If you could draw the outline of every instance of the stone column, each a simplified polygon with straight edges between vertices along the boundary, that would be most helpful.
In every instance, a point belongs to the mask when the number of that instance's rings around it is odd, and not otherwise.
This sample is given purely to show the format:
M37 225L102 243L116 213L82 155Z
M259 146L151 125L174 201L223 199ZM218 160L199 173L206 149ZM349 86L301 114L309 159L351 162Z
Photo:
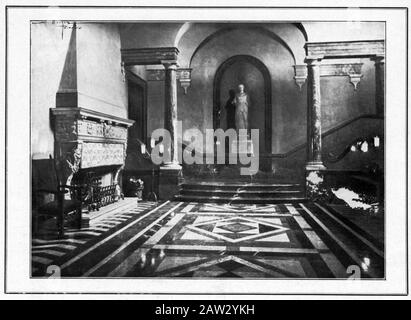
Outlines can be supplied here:
M322 162L322 140L321 135L322 131L321 124L321 104L320 81L320 59L306 59L308 70L308 99L307 122L308 161L306 166L306 170L313 171L326 169L325 168Z
M177 66L176 62L172 61L173 62L163 62L165 69L165 109L164 128L168 130L170 134L172 141L170 146L171 162L166 164L166 166L171 167L176 167L177 169L181 169L178 160L178 156L177 145L178 141L177 136Z
M180 178L182 168L178 160L177 112L177 65L176 61L164 61L163 64L165 68L165 104L164 127L169 131L171 138L171 146L164 146L165 148L170 147L171 162L165 163L160 167L159 194L160 199L170 199L178 192L179 176Z
M376 103L376 114L379 115L383 116L384 114L384 102L385 90L384 86L385 82L384 78L385 76L385 57L383 56L377 56L372 59L375 61L375 80L376 85L375 89L376 91L375 95Z

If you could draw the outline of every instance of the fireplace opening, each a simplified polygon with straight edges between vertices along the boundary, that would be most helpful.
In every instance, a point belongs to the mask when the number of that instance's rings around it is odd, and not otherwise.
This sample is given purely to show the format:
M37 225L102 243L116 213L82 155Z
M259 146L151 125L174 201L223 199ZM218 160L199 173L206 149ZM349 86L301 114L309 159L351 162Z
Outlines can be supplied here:
M100 208L115 202L124 197L121 191L119 182L116 177L121 166L116 165L114 166L103 166L79 170L73 177L72 182L74 184L83 186L83 193L82 195L83 203L89 211L99 210Z

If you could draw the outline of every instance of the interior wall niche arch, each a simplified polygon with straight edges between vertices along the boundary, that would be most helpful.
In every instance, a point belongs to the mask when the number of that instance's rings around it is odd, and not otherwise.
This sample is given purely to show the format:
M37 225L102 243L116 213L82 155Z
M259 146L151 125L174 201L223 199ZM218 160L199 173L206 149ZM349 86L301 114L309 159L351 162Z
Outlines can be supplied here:
M295 64L296 64L296 58L294 53L286 41L285 41L275 33L261 26L257 25L233 24L234 25L229 25L222 27L205 38L195 49L192 53L190 59L188 66L191 67L193 59L198 51L199 51L211 41L214 39L234 30L252 30L258 33L266 36L282 45L290 54Z
M272 148L272 93L271 76L269 71L265 64L255 57L248 55L235 55L224 61L218 68L215 74L213 85L213 129L220 128L220 120L219 115L221 110L224 106L226 101L221 101L221 81L226 70L237 62L245 62L249 63L258 69L262 74L264 81L264 145L265 153L272 154Z

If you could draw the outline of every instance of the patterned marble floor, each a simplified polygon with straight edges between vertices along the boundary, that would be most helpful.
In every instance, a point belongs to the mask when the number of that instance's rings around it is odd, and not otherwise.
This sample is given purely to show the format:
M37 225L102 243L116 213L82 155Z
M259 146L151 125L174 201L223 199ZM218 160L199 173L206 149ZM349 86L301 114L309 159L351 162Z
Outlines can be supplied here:
M346 272L349 266L355 265L360 269L362 278L384 278L384 258L383 245L369 235L346 224L324 207L314 203L300 204L254 205L230 205L201 203L173 202L167 201L156 206L147 204L141 208L127 207L117 213L118 223L82 243L77 241L65 244L73 247L57 255L57 249L43 240L43 255L48 251L55 251L53 260L38 266L38 262L42 257L39 253L38 246L33 246L33 276L48 277L47 270L48 265L57 265L62 277L139 277L256 278L346 278L352 274Z

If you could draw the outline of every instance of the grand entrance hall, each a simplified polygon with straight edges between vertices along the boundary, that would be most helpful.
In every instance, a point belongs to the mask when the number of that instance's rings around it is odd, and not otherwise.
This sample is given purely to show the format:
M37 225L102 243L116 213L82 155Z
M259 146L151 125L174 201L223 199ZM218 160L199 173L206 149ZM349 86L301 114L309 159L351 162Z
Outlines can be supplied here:
M53 21L31 22L31 277L104 278L192 278L385 279L385 94L385 24L381 22L357 22L354 27L344 22L231 22Z

